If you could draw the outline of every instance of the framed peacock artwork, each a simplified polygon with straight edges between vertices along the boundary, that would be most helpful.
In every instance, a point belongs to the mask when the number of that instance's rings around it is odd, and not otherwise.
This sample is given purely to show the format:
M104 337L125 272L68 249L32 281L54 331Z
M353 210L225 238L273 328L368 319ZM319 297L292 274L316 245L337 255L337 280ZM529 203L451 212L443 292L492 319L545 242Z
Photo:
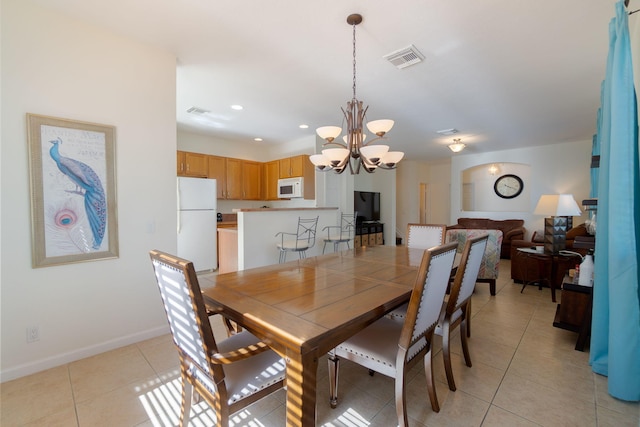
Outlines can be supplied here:
M115 128L111 126L31 114L27 114L27 129L30 169L32 248L32 264L34 268L79 262L118 258L118 242L115 170Z

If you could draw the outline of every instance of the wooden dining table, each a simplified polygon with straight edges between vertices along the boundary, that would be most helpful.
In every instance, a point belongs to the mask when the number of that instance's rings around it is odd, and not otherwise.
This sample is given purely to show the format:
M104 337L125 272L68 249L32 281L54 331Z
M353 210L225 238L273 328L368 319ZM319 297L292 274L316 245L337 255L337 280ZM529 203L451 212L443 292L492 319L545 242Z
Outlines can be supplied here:
M206 305L223 309L224 314L258 337L284 358L286 365L286 425L291 427L316 426L316 380L318 361L322 355L395 308L408 301L424 251L403 246L374 246L359 248L285 263L218 275L213 278L214 285L202 291Z

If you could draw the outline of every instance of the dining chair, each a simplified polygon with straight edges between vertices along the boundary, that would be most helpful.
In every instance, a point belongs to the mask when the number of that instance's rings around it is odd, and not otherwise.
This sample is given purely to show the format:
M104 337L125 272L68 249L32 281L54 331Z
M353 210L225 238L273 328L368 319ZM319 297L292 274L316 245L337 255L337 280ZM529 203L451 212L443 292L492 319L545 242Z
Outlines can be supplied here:
M440 224L422 224L410 223L407 226L406 238L407 236L407 247L419 249L427 249L444 244L446 233L446 225ZM405 316L407 308L407 303L389 313L389 316L399 317L401 318Z
M352 361L371 370L395 379L395 400L398 423L401 427L408 425L406 410L406 380L408 372L418 361L423 360L430 401L433 411L439 412L439 408L433 376L431 348L434 330L438 321L456 252L456 243L436 247L425 251L411 295L405 318L383 317L330 351L328 357L330 388L330 406L336 408L338 401L337 395L339 358Z
M407 247L422 249L428 249L432 247L441 245L445 243L446 229L446 225L442 224L419 224L411 223L407 225L406 239L407 237Z
M151 250L150 256L174 343L179 354L182 383L182 395L180 425L187 427L192 402L196 402L202 397L216 414L216 426L228 427L230 415L285 386L285 362L256 337L247 331L239 332L219 342L215 340L209 320L209 315L215 312L225 316L224 310L205 306L193 263L157 250Z
M298 220L296 233L279 232L274 236L276 237L280 236L280 242L276 245L280 252L279 253L279 263L283 263L286 262L286 256L287 252L298 252L300 260L306 257L306 251L315 245L316 237L316 232L319 216L314 217L316 218L304 219L299 217Z
M443 305L435 332L436 335L442 336L443 357L447 379L450 390L456 391L451 362L450 349L451 332L460 325L460 335L465 362L468 367L472 366L467 340L470 330L469 322L471 314L471 299L477 279L480 267L487 243L488 235L484 235L467 240L464 247L461 260L451 287L448 299Z
M323 252L324 255L327 243L333 243L334 247L334 252L337 252L340 244L345 242L348 250L350 247L350 242L354 239L356 224L357 212L354 213L342 213L340 216L340 225L334 226L327 226L322 229L328 233L324 239Z

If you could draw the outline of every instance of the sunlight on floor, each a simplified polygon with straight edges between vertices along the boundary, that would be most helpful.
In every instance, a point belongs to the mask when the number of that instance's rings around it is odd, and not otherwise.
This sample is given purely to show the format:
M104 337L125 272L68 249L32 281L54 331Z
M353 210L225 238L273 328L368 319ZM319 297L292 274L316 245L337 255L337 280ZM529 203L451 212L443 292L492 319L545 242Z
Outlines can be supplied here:
M182 387L178 370L162 377L162 382L158 386L157 382L141 385L137 387L138 398L154 427L171 427L179 425ZM338 415L333 421L323 424L324 427L366 427L372 425L353 408L349 408L344 412ZM192 405L190 415L190 425L196 427L209 427L215 425L215 415L206 402L202 402L196 405ZM261 421L251 415L251 411L245 409L232 415L230 421L230 427L267 427Z
M336 420L340 422L340 426L355 427L365 427L370 425L370 423L356 411L350 407L342 414L338 416ZM337 427L339 426L330 422L323 425L323 427Z
M175 426L179 424L181 407L181 393L182 387L178 371L161 379L167 382L160 385L154 384L143 385L138 387L139 399L147 414L153 426L162 427ZM190 425L197 427L207 427L215 425L216 416L205 401L191 406L190 419ZM260 421L252 417L251 413L247 410L243 410L231 416L230 423L230 427L238 427L242 426L253 427L266 427ZM172 376L175 379L169 381ZM174 377L178 374L178 378Z

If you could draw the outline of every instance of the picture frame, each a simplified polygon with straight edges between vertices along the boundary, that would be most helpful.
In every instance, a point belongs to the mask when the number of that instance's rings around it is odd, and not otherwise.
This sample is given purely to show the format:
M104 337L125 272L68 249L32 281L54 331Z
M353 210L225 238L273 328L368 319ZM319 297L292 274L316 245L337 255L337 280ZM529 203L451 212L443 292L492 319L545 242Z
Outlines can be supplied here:
M27 130L31 208L32 267L36 268L57 265L115 258L119 257L117 214L115 148L115 127L99 124L27 113Z

